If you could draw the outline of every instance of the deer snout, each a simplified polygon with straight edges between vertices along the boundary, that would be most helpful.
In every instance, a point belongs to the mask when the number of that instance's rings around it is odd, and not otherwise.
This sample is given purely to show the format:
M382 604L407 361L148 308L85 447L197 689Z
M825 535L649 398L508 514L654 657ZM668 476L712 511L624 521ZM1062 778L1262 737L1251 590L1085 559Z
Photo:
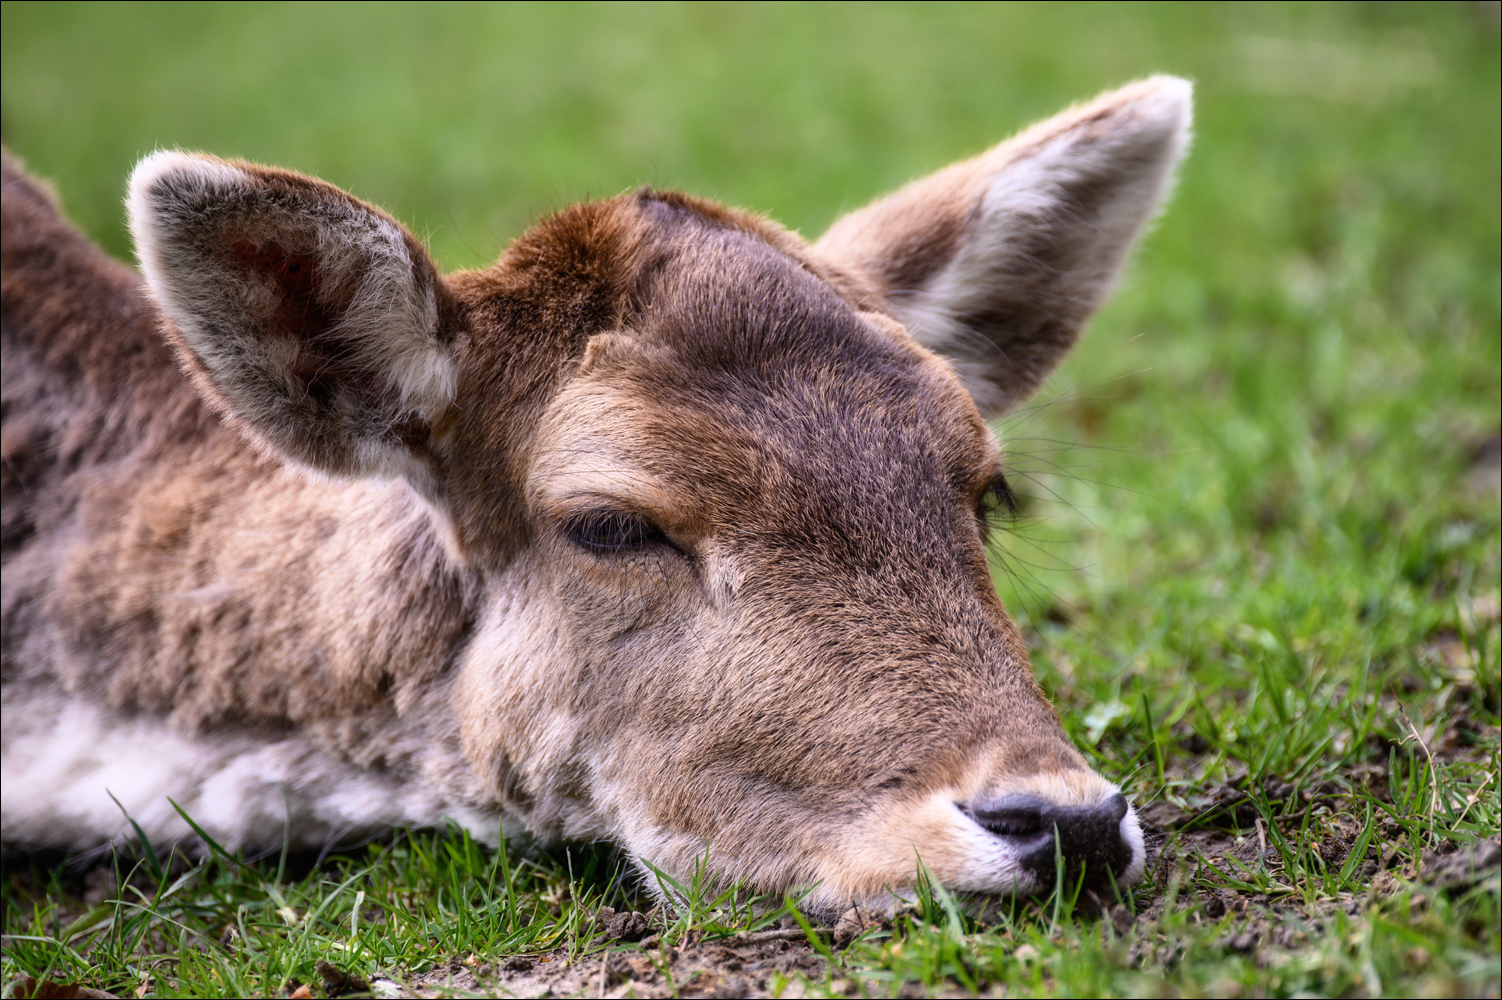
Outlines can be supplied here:
M1126 883L1129 870L1134 868L1140 834L1128 819L1129 807L1126 798L1118 791L1091 805L1063 805L1030 795L1017 794L975 800L960 807L975 823L1007 845L1020 867L1034 877L1040 890L1054 885L1059 857L1064 861L1064 886L1071 891L1083 876L1082 889L1101 891Z

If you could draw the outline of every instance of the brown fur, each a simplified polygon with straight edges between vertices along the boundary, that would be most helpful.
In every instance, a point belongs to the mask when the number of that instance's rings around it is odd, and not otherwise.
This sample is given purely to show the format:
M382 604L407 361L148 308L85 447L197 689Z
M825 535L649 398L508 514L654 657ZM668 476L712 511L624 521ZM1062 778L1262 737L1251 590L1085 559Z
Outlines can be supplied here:
M102 256L63 221L45 190L4 161L4 657L7 709L53 690L119 718L164 718L187 739L305 739L310 754L441 788L454 808L503 809L541 836L612 837L675 872L708 844L717 875L773 891L824 881L833 899L867 897L910 877L915 846L951 885L985 885L935 794L966 804L1057 778L1063 802L1103 795L1032 677L1021 638L994 594L976 506L1001 469L1000 449L951 366L907 335L901 289L921 286L972 242L979 183L1029 148L1021 140L850 217L814 248L766 220L686 196L647 190L565 210L533 227L489 269L439 277L419 244L383 214L320 182L270 168L183 157L155 161L131 195L138 240L164 319L134 272ZM1105 291L1093 271L1078 294L1005 285L986 326L1016 360L987 376L1012 400L1036 387ZM1072 234L1019 236L1026 254L1058 268L1079 257ZM649 534L616 550L580 542L603 511ZM1109 100L1047 132L1109 130ZM102 831L61 829L57 842L83 846ZM1024 301L1059 324L1018 317ZM1098 251L1114 271L1126 244Z

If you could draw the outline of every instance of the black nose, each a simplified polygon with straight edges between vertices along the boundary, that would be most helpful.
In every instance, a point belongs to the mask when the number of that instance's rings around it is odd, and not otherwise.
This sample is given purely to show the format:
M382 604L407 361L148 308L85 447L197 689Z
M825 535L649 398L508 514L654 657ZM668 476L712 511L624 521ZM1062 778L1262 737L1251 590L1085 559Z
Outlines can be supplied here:
M1124 873L1132 858L1132 849L1121 834L1120 824L1128 809L1126 798L1119 793L1094 806L1064 807L1035 797L1019 795L972 803L966 811L982 828L1017 846L1022 866L1037 877L1044 890L1054 885L1056 874L1056 857L1061 855L1065 865L1065 887L1072 891L1083 871L1083 889L1103 890Z

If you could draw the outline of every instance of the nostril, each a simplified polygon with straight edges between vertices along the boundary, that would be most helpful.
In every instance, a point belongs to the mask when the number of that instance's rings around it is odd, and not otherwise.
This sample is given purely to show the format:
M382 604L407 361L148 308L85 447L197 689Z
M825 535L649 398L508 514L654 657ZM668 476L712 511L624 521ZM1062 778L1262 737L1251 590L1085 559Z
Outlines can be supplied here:
M994 834L1004 836L1022 836L1044 832L1051 829L1052 824L1048 817L1054 807L1046 801L1026 796L1013 796L986 803L983 807L968 810L973 819L981 826Z
M1076 879L1083 868L1087 888L1100 888L1125 871L1132 860L1132 849L1119 828L1129 808L1126 798L1118 793L1093 806L1061 806L1033 796L1009 796L970 804L965 810L981 827L999 838L1014 842L1021 864L1047 885L1054 881L1056 858L1063 856L1068 879Z

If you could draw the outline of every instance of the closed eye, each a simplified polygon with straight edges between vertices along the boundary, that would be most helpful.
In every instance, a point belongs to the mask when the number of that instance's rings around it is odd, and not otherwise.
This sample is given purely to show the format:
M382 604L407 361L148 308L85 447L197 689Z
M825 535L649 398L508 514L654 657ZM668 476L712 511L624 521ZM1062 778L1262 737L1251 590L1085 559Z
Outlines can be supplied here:
M990 481L977 503L976 516L981 525L983 534L988 536L991 528L999 522L1006 522L1015 519L1020 512L1017 498L1004 474L998 472Z
M661 529L637 513L617 510L596 510L581 513L570 518L564 524L564 532L573 543L592 552L607 553L641 549L653 544L671 544Z

